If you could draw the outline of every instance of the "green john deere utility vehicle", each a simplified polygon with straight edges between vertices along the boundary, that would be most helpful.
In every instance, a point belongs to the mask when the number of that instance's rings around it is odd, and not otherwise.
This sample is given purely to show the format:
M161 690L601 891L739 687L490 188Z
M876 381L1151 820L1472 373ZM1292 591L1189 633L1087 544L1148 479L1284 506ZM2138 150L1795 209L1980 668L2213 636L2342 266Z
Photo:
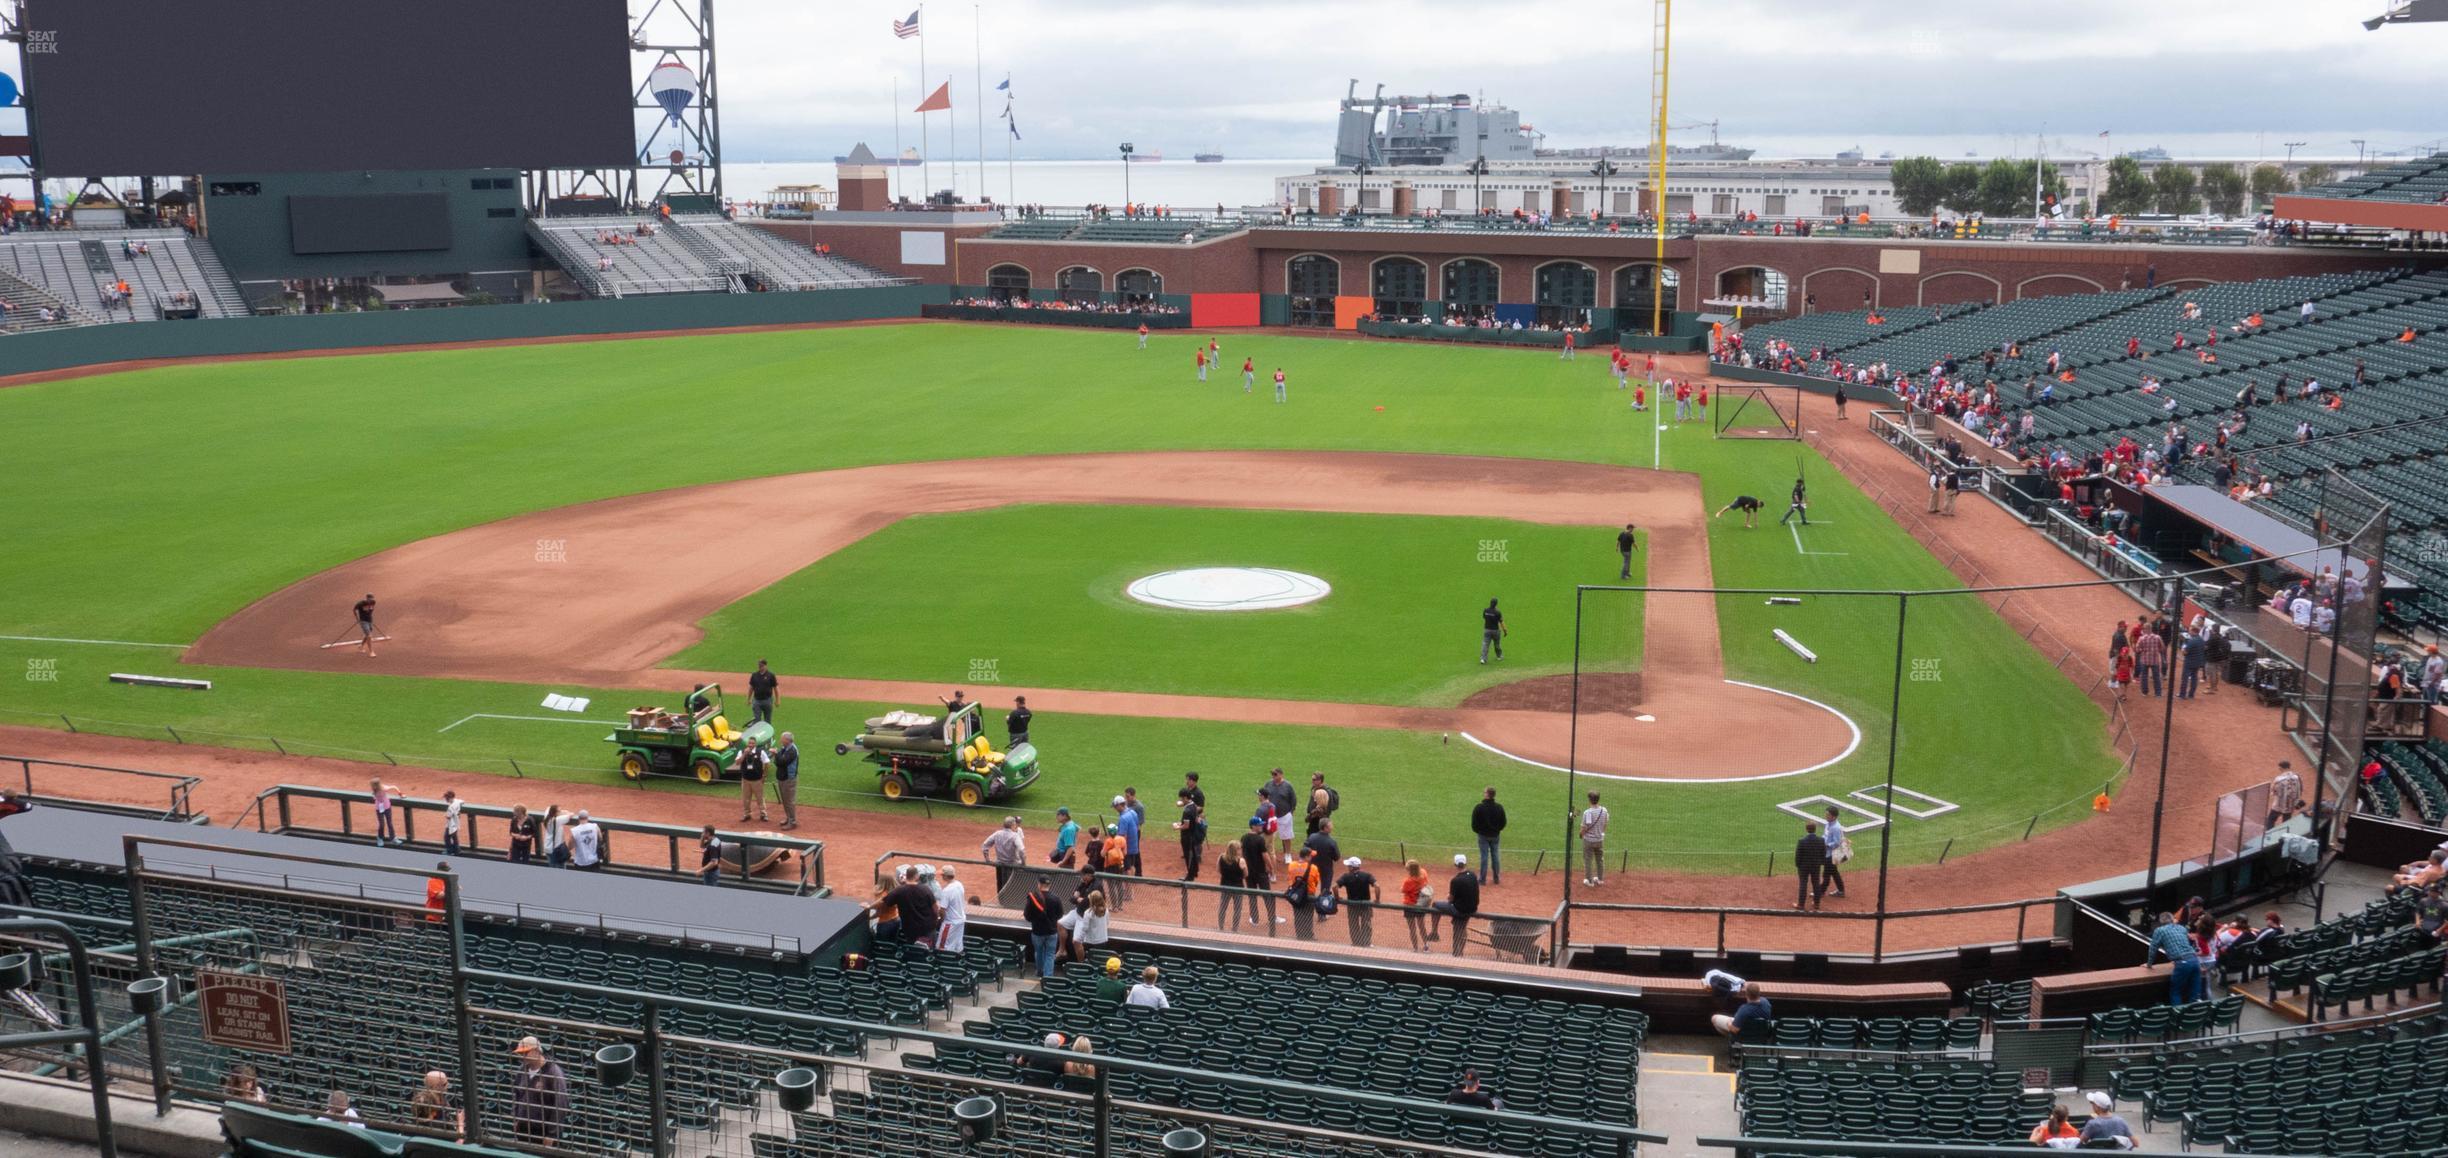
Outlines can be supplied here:
M1005 751L995 751L984 733L979 704L967 703L934 716L900 711L867 720L862 734L834 748L838 756L857 750L875 767L881 794L894 801L911 796L947 796L967 808L1004 799L1028 787L1039 775L1036 749L1024 741Z

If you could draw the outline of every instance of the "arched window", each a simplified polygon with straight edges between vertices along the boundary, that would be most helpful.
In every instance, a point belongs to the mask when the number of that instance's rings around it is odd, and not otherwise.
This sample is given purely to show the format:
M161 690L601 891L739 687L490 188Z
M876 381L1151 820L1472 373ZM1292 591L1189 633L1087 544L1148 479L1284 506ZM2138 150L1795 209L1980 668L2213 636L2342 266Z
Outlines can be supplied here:
M1287 265L1286 285L1289 302L1289 324L1296 326L1331 328L1335 325L1335 300L1340 288L1339 263L1331 258L1314 254L1305 254L1291 260Z
M997 302L1027 302L1031 287L1031 275L1026 267L1014 264L1000 264L989 269L987 280L988 295Z
M1590 311L1595 308L1597 279L1595 270L1581 262L1559 261L1537 267L1535 279L1535 301L1539 325L1585 327L1590 322Z
M1381 317L1391 319L1423 317L1428 296L1428 269L1422 261L1403 257L1387 257L1376 262L1372 271L1373 310Z
M1136 268L1122 271L1115 277L1115 291L1117 299L1124 304L1135 305L1153 304L1162 292L1162 277L1149 269Z
M1093 268L1082 266L1075 266L1061 270L1058 275L1058 292L1064 301L1084 304L1097 302L1102 298L1103 282L1101 273Z
M1651 333L1653 317L1659 324L1659 331L1672 324L1670 315L1676 310L1680 274L1672 267L1646 263L1622 266L1614 275L1615 316L1618 328L1625 333Z
M1717 295L1721 298L1759 300L1766 304L1751 306L1746 311L1746 316L1782 316L1790 309L1788 280L1782 272L1766 267L1751 266L1724 270L1718 277Z
M1481 259L1463 258L1446 263L1442 271L1445 321L1454 324L1469 324L1493 317L1500 296L1501 273L1493 263Z

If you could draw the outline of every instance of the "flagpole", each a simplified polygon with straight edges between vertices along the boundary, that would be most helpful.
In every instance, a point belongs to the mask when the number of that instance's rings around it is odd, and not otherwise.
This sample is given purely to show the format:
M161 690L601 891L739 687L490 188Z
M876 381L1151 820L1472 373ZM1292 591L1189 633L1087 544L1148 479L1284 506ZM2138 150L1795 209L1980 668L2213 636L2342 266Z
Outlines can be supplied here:
M1013 118L1012 99L1008 91L1009 79L1008 74L1006 83L1007 103L1005 117L1007 121L1006 139L1007 181L1007 206L1016 205L1016 179L1013 161L1013 142L1017 139L1016 122Z
M919 114L921 121L922 179L921 202L930 199L933 193L931 172L932 154L928 114L922 110ZM925 49L926 33L926 22L923 16L923 3L916 9L919 19L918 39L921 57L921 91L926 91L923 87L924 79L930 75L927 70Z
M892 172L892 188L895 201L900 201L902 194L902 184L900 173L902 165L901 125L899 117L898 73L893 77L893 94L892 101L894 134L892 155L890 161Z
M985 99L982 77L982 5L973 4L973 39L975 50L975 88L977 105L976 118L979 181L977 195L980 202L988 200L986 189L986 165L983 130L983 103Z

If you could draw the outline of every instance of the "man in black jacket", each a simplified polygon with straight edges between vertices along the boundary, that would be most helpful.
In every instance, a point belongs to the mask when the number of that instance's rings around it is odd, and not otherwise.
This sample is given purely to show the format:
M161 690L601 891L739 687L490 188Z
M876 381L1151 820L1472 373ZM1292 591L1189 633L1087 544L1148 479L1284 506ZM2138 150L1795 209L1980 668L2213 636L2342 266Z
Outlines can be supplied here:
M1797 910L1818 907L1826 888L1825 868L1828 862L1828 850L1823 838L1819 835L1817 822L1806 821L1803 835L1797 842L1794 852L1794 861L1798 877Z
M1500 883L1500 836L1507 823L1505 809L1496 800L1496 789L1491 786L1484 790L1483 800L1474 807L1471 817L1471 826L1477 838L1480 867L1486 883L1492 886Z
M1453 930L1452 955L1463 956L1467 940L1467 925L1478 909L1480 882L1468 867L1469 862L1466 854L1456 853L1454 859L1455 873L1449 882L1446 899L1434 902L1432 906L1431 926L1426 939L1430 941L1438 940L1436 921L1439 916L1451 918Z

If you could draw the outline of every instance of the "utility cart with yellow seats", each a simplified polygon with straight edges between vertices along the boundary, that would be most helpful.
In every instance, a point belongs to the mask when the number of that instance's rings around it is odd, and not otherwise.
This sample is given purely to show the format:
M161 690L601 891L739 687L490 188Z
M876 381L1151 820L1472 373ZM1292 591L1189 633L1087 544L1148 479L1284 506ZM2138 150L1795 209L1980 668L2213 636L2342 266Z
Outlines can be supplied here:
M838 756L858 749L876 769L881 794L895 801L912 795L949 797L967 808L1006 798L1029 786L1039 775L1036 749L1024 741L1003 752L994 749L982 723L980 704L966 703L935 715L898 711L867 720L861 734L835 748Z
M690 776L708 785L737 775L731 764L742 747L771 748L775 733L771 723L758 721L743 729L734 728L724 712L721 687L710 684L699 686L684 698L682 712L674 713L655 706L631 709L628 726L618 729L605 740L618 746L618 766L624 778L637 781L649 775Z

